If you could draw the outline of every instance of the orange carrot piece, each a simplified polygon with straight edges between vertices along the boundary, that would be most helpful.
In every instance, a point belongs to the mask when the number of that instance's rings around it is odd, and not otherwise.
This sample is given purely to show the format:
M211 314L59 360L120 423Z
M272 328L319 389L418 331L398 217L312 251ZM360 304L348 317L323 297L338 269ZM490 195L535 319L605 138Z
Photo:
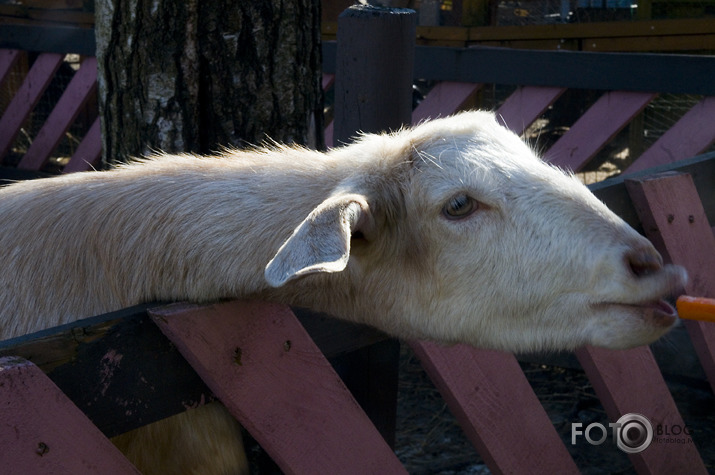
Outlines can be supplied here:
M677 312L681 318L705 321L711 322L715 322L715 299L699 297L694 297L683 295L677 299L676 304Z

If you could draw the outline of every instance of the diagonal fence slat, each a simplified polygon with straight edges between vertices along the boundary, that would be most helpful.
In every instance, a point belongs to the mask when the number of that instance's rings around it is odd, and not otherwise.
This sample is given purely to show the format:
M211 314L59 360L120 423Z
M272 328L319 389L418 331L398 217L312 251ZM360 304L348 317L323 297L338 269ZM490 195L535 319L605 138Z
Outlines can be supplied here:
M97 60L93 57L84 58L79 70L75 74L55 107L34 139L32 144L18 165L18 168L38 170L43 166L79 113L81 108L96 90L97 84Z
M657 246L667 260L685 267L689 274L689 281L685 290L691 295L696 296L715 297L715 238L691 176L687 174L675 174L670 173L625 182L639 212L646 233ZM715 324L705 322L685 320L685 324L701 363L710 383L711 388L715 391Z
M295 316L287 306L257 302L235 301L201 308L195 305L181 305L149 310L155 322L176 346L211 390L271 456L284 472L297 474L328 473L406 473L400 462Z
M139 474L137 470L119 451L37 366L23 359L14 357L0 358L0 426L0 464L7 473L100 474Z
M21 127L32 111L63 61L63 55L52 53L43 53L36 59L20 87L16 92L0 120L0 157L4 157L8 152Z
M578 468L569 454L513 354L509 353L478 349L464 345L445 347L426 342L410 342L411 346L426 371L439 390L467 436L492 471L496 473L579 473Z
M715 140L715 97L711 96L704 98L687 112L624 171L630 173L665 164L681 159L694 156L706 150Z
M622 129L642 110L655 98L657 94L649 93L619 91L605 92L571 127L546 153L544 159L561 168L578 171L582 168Z

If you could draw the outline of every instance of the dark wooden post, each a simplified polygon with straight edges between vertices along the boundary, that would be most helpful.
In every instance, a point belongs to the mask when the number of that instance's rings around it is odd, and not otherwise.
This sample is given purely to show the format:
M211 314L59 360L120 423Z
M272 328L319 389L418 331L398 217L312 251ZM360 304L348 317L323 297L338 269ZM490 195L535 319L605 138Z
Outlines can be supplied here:
M412 104L412 87L414 63L414 46L416 34L416 14L413 10L384 8L367 5L355 5L344 11L338 18L337 53L335 88L335 144L346 143L359 131L372 132L395 130L411 122Z
M355 5L344 11L338 20L335 96L335 146L350 142L357 132L379 132L397 129L411 123L412 107L412 89L416 27L416 14L413 10L383 8L366 5ZM387 339L332 362L348 387L388 443L393 447L395 440L397 384L399 360L399 343L395 340Z

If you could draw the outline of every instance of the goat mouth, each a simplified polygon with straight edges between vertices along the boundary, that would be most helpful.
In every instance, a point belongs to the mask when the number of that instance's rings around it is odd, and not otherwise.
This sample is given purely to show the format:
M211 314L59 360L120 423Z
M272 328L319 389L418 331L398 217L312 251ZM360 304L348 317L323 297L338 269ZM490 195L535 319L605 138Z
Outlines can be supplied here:
M667 328L672 326L677 321L678 317L677 313L674 307L665 300L661 299L661 300L652 301L638 304L626 305L636 311L638 315L645 322L656 327L660 327Z
M604 304L607 307L620 308L622 312L634 318L640 319L646 324L653 327L667 329L673 326L678 319L677 313L674 307L664 299L637 303L627 303L615 302Z

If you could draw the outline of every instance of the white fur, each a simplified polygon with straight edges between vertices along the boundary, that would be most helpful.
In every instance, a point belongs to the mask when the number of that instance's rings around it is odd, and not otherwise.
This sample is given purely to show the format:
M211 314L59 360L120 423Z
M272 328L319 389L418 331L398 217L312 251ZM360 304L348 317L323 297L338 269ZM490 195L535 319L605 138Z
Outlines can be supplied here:
M653 246L612 213L575 179L542 162L518 137L497 124L491 113L469 112L386 135L366 135L356 143L324 154L295 147L230 152L218 157L158 156L110 171L85 173L20 183L0 189L0 338L7 338L142 302L180 300L207 302L223 298L266 299L314 308L347 320L368 323L398 337L428 339L510 350L565 349L587 344L620 348L650 343L668 330L673 321L659 317L650 304L675 290L686 279L682 268L663 266ZM479 209L461 220L446 219L443 206L461 193L473 199ZM632 272L631 265L651 267L646 276Z

